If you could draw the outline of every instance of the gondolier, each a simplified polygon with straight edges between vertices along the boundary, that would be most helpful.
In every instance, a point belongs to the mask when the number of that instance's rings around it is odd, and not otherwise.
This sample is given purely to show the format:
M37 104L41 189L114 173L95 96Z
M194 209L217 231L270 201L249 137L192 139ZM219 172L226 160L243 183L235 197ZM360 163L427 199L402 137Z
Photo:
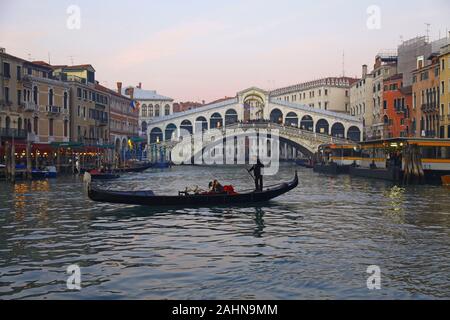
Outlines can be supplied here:
M249 171L250 172L254 171L255 189L257 191L262 191L263 189L263 177L261 171L262 168L264 168L264 163L263 165L258 157L256 165L255 163L252 167Z

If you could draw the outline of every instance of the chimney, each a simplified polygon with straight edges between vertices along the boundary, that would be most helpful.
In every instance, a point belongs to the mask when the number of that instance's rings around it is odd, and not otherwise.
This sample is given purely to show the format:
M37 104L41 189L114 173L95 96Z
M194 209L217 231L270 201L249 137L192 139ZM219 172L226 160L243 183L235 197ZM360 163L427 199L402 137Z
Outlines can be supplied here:
M119 94L122 94L122 82L117 82L117 90Z
M368 71L368 67L367 65L363 65L362 68L362 78L365 79L367 75Z
M140 81L139 84L137 88L140 89L142 89L142 84Z

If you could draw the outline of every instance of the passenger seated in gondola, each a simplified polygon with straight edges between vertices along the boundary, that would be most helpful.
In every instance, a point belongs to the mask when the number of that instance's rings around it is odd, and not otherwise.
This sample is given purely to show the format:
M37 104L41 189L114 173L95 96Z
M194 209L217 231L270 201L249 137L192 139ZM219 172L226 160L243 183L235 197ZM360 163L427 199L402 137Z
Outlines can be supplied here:
M219 180L214 180L213 184L213 188L214 192L219 193L223 193L224 191L224 187L217 181Z

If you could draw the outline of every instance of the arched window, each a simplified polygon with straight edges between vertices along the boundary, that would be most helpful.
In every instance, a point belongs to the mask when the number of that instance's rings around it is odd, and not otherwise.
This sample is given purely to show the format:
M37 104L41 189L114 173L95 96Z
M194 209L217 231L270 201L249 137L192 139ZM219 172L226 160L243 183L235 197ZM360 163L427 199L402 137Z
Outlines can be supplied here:
M313 119L311 116L307 115L304 115L302 119L300 125L300 127L302 130L313 131L314 125Z
M166 104L165 106L165 110L164 114L167 116L170 115L170 105Z
M219 128L223 127L223 119L220 113L214 113L210 118L210 128L212 129Z
M144 133L148 132L147 131L148 126L146 121L143 121L142 124L142 132Z
M159 117L160 115L160 107L159 105L155 105L154 115L155 117Z
M296 113L292 112L291 112L287 114L286 118L285 123L287 126L298 127L298 117Z
M153 105L149 105L148 108L148 117L152 118L154 115L154 110Z
M331 131L331 135L334 137L344 138L345 134L345 129L342 123L338 122L334 124L333 125Z
M271 111L270 116L270 122L278 124L283 124L283 114L280 109L275 109Z
M316 125L316 133L325 134L329 135L329 124L326 120L322 119L318 121Z
M150 133L150 143L158 143L162 141L163 141L163 133L161 129L159 128L153 128Z
M147 106L144 104L141 109L141 116L143 117L147 117Z
M39 118L37 117L35 117L33 122L35 123L33 124L34 130L34 134L38 135L38 128L39 130L38 126Z
M189 134L192 134L193 132L193 127L191 121L187 120L183 120L180 126L181 134L182 135L187 132L189 132Z
M64 109L67 109L68 105L68 94L69 93L65 92L64 93L63 103Z
M226 111L225 116L225 125L227 126L238 122L238 116L237 112L233 109L230 109Z
M33 101L37 106L39 103L38 92L38 88L39 87L35 86L33 88Z
M48 98L48 104L50 107L53 106L53 89L49 89Z

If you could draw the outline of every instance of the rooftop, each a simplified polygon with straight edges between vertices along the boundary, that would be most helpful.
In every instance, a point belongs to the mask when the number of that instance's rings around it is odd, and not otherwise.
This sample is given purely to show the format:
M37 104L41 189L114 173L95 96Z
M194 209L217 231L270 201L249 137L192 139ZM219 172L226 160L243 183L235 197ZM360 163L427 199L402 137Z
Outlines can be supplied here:
M129 87L122 88L122 95L129 97L130 97L129 90L129 89L134 88L134 91L133 98L137 100L146 100L167 101L173 101L173 99L159 94L154 90L147 90L141 89L137 87L133 87L129 86Z
M330 77L321 79L302 83L295 85L277 89L270 92L270 96L277 96L297 91L306 90L318 87L326 86L341 87L345 87L350 88L351 85L359 80L359 79L347 77Z

